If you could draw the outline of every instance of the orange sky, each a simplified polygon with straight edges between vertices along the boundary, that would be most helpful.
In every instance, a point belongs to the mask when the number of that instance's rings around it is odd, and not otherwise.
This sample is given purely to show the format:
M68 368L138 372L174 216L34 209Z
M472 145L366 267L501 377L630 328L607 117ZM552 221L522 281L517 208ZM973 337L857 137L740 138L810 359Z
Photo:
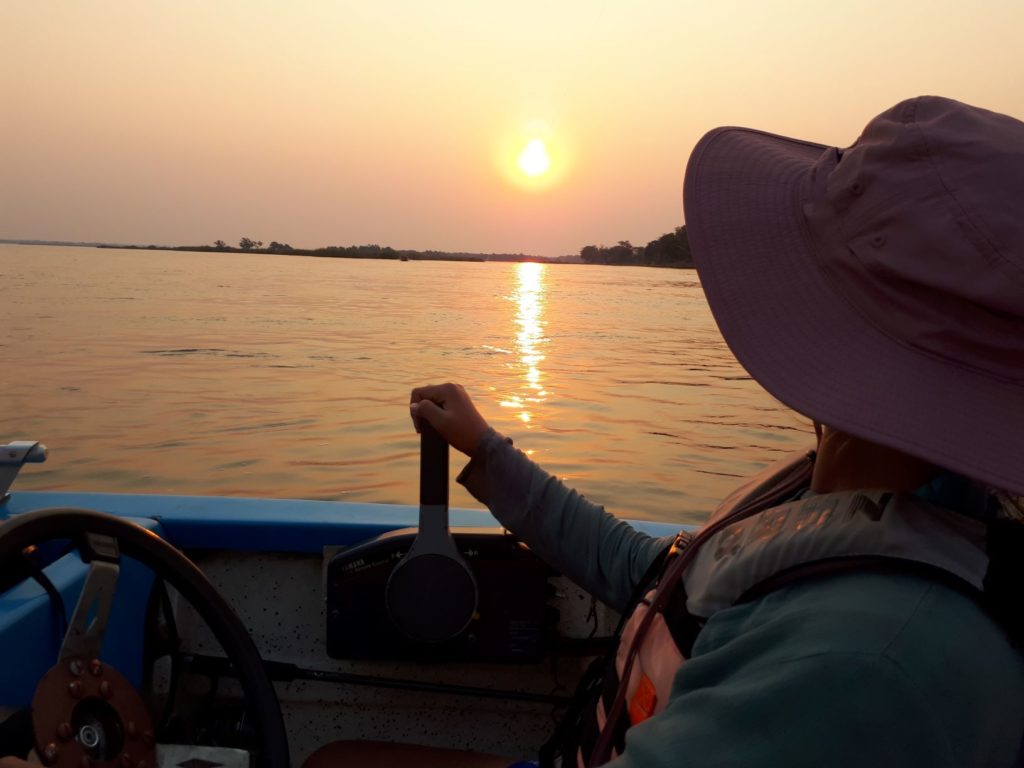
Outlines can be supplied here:
M829 143L849 144L871 116L902 98L930 92L1024 117L1024 2L872 1L849 3L740 0L453 2L207 0L3 0L0 10L0 237L175 244L251 238L303 246L374 243L400 248L562 254L626 238L640 245L682 223L681 186L686 160L697 138L717 124L740 124ZM553 169L543 184L525 185L514 156L539 133L548 143Z

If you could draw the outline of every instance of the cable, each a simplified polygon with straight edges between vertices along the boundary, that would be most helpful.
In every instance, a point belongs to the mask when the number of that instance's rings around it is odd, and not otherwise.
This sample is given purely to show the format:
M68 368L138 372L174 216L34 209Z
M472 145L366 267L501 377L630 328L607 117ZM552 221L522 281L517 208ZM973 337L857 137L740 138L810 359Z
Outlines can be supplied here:
M180 657L178 653L180 646L180 637L177 629L174 613L166 583L163 579L157 579L154 589L158 590L158 597L168 633L170 668L168 691L157 726L157 734L161 733L169 727L175 704L180 674Z
M57 631L57 647L61 647L68 630L68 623L65 605L61 594L50 579L32 556L35 548L21 552L23 559L29 568L31 576L48 594L55 627Z

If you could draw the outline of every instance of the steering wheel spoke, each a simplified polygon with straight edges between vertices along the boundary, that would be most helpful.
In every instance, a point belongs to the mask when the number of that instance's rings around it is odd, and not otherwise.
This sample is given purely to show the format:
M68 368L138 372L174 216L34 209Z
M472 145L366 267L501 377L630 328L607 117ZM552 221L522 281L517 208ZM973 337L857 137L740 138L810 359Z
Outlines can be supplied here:
M90 568L59 652L58 661L83 664L100 657L103 640L116 591L120 568L120 556L115 537L86 534L86 542L82 548L83 557L90 561Z

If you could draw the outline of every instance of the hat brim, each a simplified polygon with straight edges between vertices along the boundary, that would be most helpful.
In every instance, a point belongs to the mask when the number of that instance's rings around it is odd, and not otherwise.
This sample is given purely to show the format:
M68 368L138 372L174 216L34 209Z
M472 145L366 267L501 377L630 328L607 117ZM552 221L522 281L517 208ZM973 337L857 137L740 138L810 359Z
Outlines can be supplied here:
M855 309L825 270L821 249L846 245L816 241L803 216L803 189L812 167L830 147L742 128L720 128L706 135L694 150L686 171L684 202L687 230L696 267L716 322L737 359L766 390L795 411L851 434L893 447L1010 492L1024 495L1024 387L929 355L883 333Z

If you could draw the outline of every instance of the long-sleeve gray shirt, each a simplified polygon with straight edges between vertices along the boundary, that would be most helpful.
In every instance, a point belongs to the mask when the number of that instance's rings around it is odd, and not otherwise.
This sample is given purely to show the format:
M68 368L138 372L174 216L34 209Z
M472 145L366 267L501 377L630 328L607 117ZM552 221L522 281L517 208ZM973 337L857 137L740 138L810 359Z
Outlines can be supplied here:
M845 573L796 582L755 601L715 613L698 636L692 655L677 674L666 710L628 730L625 753L607 765L611 768L656 768L671 766L921 766L1013 766L1024 737L1024 663L999 626L969 597L938 582L907 573ZM655 556L669 541L646 536L569 489L492 430L458 480L508 528L550 564L613 607L621 609Z

